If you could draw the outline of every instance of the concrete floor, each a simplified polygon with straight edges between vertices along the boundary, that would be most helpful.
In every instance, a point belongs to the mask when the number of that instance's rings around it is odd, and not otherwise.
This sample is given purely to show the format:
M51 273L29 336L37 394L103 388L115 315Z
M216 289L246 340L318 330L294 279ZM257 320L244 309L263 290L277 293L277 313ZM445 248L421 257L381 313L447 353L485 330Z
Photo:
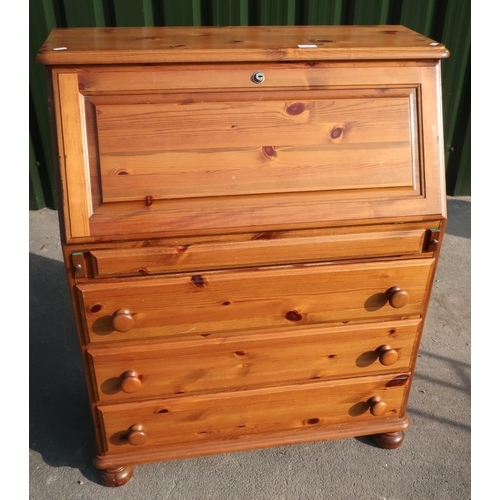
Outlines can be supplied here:
M69 295L64 273L56 212L48 209L30 212L30 372L29 499L34 500L106 499L135 500L377 500L462 500L471 498L471 388L470 384L471 284L471 200L467 198L448 198L449 220L439 263L408 409L411 425L402 446L395 450L383 450L373 445L370 439L346 439L136 466L132 481L117 489L102 486L92 465L93 433Z

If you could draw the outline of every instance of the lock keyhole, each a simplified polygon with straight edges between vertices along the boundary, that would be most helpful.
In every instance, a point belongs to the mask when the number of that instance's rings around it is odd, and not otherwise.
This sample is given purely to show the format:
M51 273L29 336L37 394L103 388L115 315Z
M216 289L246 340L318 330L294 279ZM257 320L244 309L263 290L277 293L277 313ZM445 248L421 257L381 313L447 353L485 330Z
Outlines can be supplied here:
M263 82L264 82L265 78L264 74L261 72L255 72L252 76L251 78L254 83L259 84Z

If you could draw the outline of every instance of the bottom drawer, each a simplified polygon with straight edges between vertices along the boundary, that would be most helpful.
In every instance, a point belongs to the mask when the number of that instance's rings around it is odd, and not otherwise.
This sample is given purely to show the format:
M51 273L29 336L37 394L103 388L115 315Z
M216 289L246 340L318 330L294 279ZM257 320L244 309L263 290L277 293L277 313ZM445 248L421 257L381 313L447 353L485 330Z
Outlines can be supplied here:
M98 407L107 450L101 450L105 453L118 454L143 449L184 445L188 446L242 439L252 436L272 435L281 432L301 434L312 428L325 428L338 427L356 422L369 427L370 423L392 418L399 418L404 412L403 404L409 385L410 374L405 373L395 375L324 382L248 391L239 393L223 393L199 396L188 396L135 403L116 404Z

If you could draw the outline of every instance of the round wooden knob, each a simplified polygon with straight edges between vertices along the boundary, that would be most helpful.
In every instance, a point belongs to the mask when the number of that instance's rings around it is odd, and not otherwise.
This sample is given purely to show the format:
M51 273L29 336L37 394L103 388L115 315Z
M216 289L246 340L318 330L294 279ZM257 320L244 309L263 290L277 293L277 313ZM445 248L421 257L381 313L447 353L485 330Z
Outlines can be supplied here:
M121 379L120 387L123 392L128 393L133 393L139 390L142 384L138 374L136 371L127 371L122 374Z
M377 355L378 353L380 363L385 366L389 366L393 364L397 361L399 357L399 352L393 349L388 345L384 344L377 349Z
M387 410L387 403L383 402L380 396L374 396L368 400L368 404L370 405L370 413L374 416L380 416L384 415Z
M144 444L147 440L147 435L142 424L135 424L128 429L127 434L127 439L128 443L134 446L139 446Z
M116 331L122 332L126 332L132 329L135 325L135 321L130 310L125 308L120 308L122 309L117 310L113 315L112 323L113 327Z
M387 298L388 296L389 304L394 308L400 308L405 306L408 302L409 298L409 293L403 290L398 286L393 286L386 292Z

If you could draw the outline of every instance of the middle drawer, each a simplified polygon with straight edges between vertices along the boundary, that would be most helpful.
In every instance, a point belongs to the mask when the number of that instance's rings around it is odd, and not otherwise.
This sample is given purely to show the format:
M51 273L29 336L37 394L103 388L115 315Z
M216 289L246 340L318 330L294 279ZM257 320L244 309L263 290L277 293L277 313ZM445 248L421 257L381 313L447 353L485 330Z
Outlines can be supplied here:
M273 331L263 334L137 345L90 347L87 352L95 375L95 400L102 402L122 401L187 394L194 394L255 388L290 383L301 383L313 380L328 380L333 378L379 374L391 371L409 371L412 355L420 320L400 320L366 325L306 328L299 331Z
M320 265L302 265L227 271L217 271L191 275L187 274L161 277L121 279L106 282L90 282L76 285L76 293L84 307L85 330L90 342L105 342L153 338L194 337L205 336L215 333L231 333L256 332L263 329L356 321L372 321L420 316L423 311L427 287L435 259L422 259L343 265L330 264Z

